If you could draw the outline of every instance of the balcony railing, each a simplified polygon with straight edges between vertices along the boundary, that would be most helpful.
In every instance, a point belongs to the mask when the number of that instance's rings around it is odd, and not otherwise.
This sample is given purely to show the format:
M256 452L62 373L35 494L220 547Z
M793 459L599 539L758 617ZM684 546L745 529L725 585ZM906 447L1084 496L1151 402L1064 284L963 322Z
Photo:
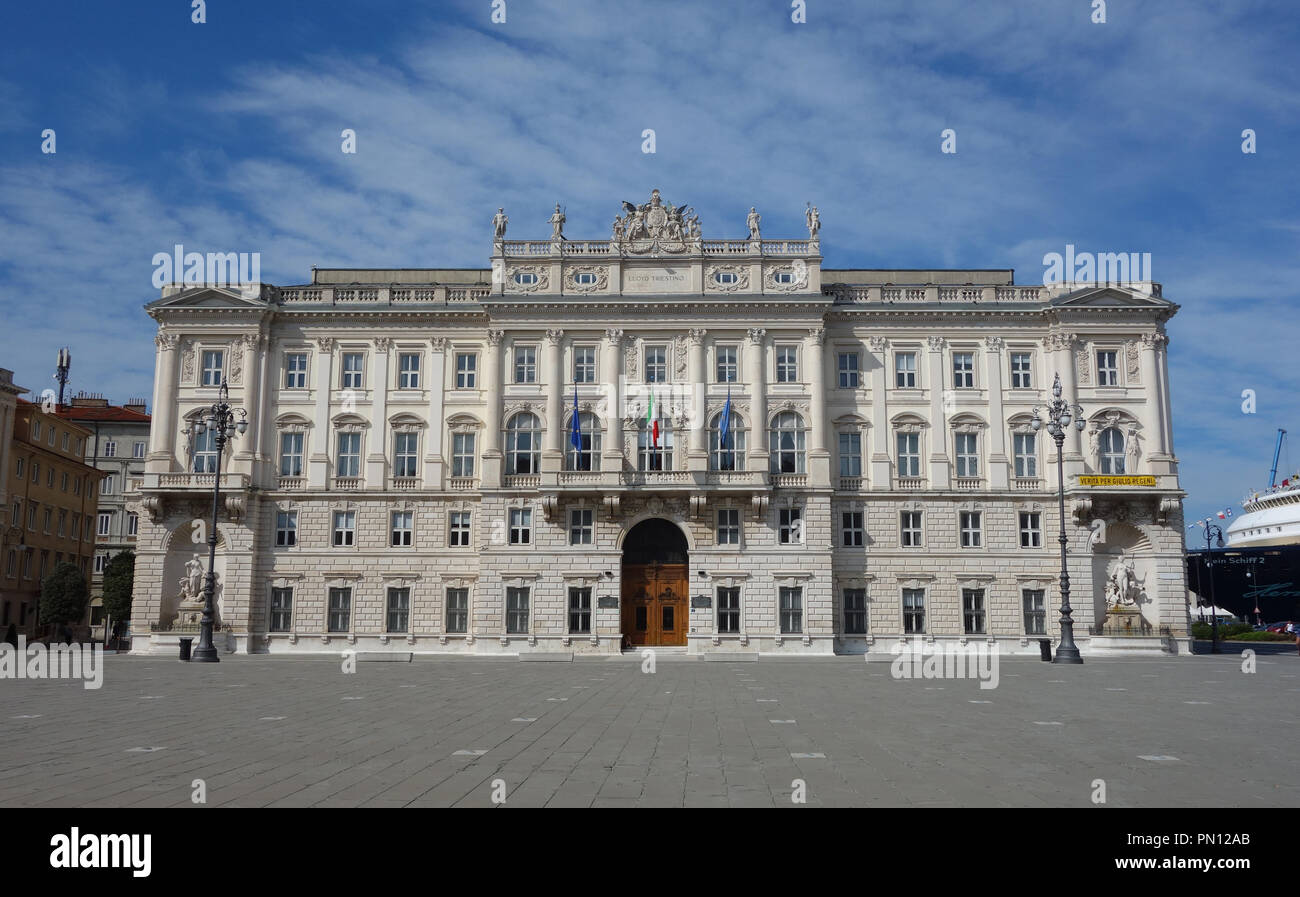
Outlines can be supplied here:
M598 469L594 471L562 471L559 475L559 483L564 486L574 486L599 485L610 479Z
M1043 479L1034 477L1018 477L1013 479L1013 489L1016 491L1038 491L1042 489L1043 485Z
M896 489L903 491L917 491L925 488L925 479L920 477L896 477Z
M760 471L745 471L709 471L706 475L706 484L724 487L760 487L764 485L764 474Z
M838 478L838 488L842 491L861 491L863 487L864 478L860 476L842 476Z
M363 480L359 477L335 477L333 480L333 488L342 491L351 491L360 490L363 485Z
M303 488L306 481L304 477L298 476L280 476L277 482L278 489L285 491L295 491Z
M462 477L453 477L448 478L448 488L452 491L474 491L477 487L477 478L472 476Z
M771 483L774 488L806 488L808 483L808 478L806 474L796 474L782 473L782 474L771 474Z
M503 476L503 485L507 488L538 488L541 482L541 478L540 474L511 474Z
M624 471L623 479L624 485L686 485L693 483L693 473L689 471L677 470L643 471Z
M411 491L419 488L421 481L419 477L390 477L388 483L390 491Z
M982 488L983 480L981 477L959 477L954 478L954 485L956 490L963 491L977 491Z
M211 490L215 484L216 473L200 473L189 472L159 474L158 482L160 488L200 489ZM248 481L248 475L241 473L226 473L221 474L221 488L225 490L246 488Z

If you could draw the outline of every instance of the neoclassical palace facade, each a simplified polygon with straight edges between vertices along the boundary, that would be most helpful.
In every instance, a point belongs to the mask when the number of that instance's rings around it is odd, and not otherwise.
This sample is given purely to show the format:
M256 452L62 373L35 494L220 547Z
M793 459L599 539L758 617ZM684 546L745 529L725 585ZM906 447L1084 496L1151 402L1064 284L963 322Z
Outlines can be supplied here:
M249 425L223 452L217 551L220 646L239 653L378 651L520 655L533 652L614 653L650 644L695 653L819 654L893 652L903 642L995 644L1004 652L1037 652L1039 639L1060 636L1056 445L1030 422L1059 374L1065 395L1082 405L1087 429L1069 428L1063 451L1075 635L1083 652L1187 649L1182 499L1172 441L1165 325L1176 309L1156 284L1019 286L1007 270L823 270L817 212L809 208L807 238L767 239L753 210L745 240L704 240L695 214L653 195L644 204L625 203L608 240L567 239L558 206L549 239L507 240L505 213L496 214L490 269L315 270L308 285L245 288L173 285L146 309L158 324L153 428L143 476L130 484L140 515L133 650L168 652L193 625L193 558L207 562L206 529L218 456L211 432L195 428L223 382ZM1138 626L1120 634L1106 623L1106 570L1119 558L1134 568L1140 585Z

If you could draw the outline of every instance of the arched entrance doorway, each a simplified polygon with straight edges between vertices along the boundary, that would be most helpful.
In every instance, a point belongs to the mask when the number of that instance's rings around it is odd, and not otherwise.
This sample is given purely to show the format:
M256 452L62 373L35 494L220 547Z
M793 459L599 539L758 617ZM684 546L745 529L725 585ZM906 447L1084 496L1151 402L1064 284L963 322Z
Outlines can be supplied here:
M688 544L685 535L676 525L664 519L652 518L636 524L624 538L621 583L622 630L626 646L685 646L689 614L687 598L689 589Z

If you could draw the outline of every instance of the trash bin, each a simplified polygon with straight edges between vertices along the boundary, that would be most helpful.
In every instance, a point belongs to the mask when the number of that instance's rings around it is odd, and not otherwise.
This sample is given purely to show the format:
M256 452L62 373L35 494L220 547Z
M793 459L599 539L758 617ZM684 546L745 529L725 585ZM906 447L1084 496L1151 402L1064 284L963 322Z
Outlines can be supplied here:
M191 661L191 649L193 637L183 637L179 639L180 649L179 659L182 661Z
M1049 662L1052 660L1051 645L1050 640L1046 639L1039 640L1040 652L1040 660ZM188 656L187 648L186 650L186 656Z

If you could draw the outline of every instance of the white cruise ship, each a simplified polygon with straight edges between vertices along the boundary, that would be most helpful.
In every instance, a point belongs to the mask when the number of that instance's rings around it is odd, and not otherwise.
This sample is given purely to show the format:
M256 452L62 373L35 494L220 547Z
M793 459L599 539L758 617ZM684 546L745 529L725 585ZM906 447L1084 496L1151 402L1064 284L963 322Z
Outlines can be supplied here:
M1224 533L1230 548L1246 548L1300 544L1300 474L1294 474L1279 485L1271 486L1266 490L1254 493L1241 503L1245 513L1231 524ZM1279 453L1287 431L1280 429L1270 480L1275 481Z

